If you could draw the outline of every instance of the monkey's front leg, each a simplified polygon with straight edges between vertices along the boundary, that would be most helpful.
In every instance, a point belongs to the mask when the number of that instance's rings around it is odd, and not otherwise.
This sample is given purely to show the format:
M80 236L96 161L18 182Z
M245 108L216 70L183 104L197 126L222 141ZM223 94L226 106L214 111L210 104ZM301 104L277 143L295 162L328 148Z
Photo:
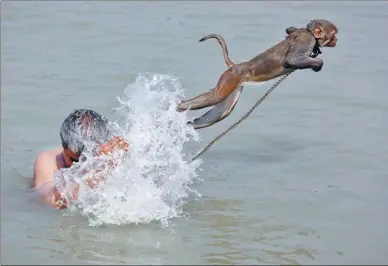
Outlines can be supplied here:
M286 60L284 64L285 68L302 69L311 68L313 71L318 72L322 69L323 65L323 60L319 58L312 58L308 56L296 56L298 57L293 57Z
M320 52L319 49L315 49L317 43L314 38L302 38L298 40L293 44L291 44L290 50L285 59L284 63L284 67L288 68L299 69L303 69L310 68L314 71L317 72L321 70L323 66L323 60L319 58L313 58L310 56Z

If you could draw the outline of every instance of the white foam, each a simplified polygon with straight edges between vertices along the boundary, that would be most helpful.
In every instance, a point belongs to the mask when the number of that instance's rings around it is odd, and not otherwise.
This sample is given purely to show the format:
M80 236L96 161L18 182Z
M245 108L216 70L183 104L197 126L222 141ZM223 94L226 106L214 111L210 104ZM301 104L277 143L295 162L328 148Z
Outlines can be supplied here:
M107 176L106 183L94 191L80 181L86 176L80 172L103 158L88 159L85 163L81 163L79 168L73 167L65 170L64 173L67 183L75 182L80 183L79 199L69 206L70 211L77 210L88 218L90 225L141 223L148 223L155 220L165 223L170 218L182 215L182 206L193 196L200 196L197 192L190 187L193 182L198 179L196 172L201 161L191 162L191 154L184 154L184 144L191 141L199 141L199 136L195 130L186 124L187 120L185 112L180 113L176 112L176 105L179 99L183 98L183 88L178 78L167 75L145 74L139 74L134 83L129 85L126 89L123 97L117 98L120 104L116 111L118 120L111 122L116 134L124 137L130 144L130 152L128 156L120 160L120 154L116 154L119 163L115 171L104 172Z

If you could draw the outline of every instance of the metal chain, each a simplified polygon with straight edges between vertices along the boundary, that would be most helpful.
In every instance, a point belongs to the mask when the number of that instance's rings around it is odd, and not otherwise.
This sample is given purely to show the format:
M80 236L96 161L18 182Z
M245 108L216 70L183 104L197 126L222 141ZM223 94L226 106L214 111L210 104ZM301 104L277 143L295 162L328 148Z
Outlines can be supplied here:
M230 127L220 134L215 138L204 148L192 158L192 161L196 160L196 159L209 150L212 145L224 136L238 125L247 118L249 117L249 116L262 102L278 85L292 73L296 70L293 70L284 75L267 91L255 104L243 117L233 124Z

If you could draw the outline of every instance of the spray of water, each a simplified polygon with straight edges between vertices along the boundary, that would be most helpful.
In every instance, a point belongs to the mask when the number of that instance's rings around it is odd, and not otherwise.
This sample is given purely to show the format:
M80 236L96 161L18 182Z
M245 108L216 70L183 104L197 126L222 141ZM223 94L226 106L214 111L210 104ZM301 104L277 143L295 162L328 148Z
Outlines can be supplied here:
M121 136L129 143L129 153L125 154L118 152L114 154L117 165L113 170L105 167L100 174L106 178L104 184L93 189L85 185L82 181L87 178L91 168L106 163L106 156L94 157L86 155L87 160L79 163L77 167L72 167L61 171L66 182L65 193L71 183L80 183L79 195L77 200L73 200L69 207L70 211L78 211L87 217L91 225L111 224L146 223L153 221L167 222L170 218L179 216L183 214L182 207L188 200L200 196L191 186L193 182L199 180L196 171L200 165L200 161L191 162L189 154L184 154L184 145L191 141L199 141L199 137L196 131L186 124L187 120L186 114L176 112L176 106L178 99L183 98L183 87L178 78L167 75L139 74L134 83L129 85L126 89L123 97L118 98L119 106L116 110L116 120L111 122L114 134Z

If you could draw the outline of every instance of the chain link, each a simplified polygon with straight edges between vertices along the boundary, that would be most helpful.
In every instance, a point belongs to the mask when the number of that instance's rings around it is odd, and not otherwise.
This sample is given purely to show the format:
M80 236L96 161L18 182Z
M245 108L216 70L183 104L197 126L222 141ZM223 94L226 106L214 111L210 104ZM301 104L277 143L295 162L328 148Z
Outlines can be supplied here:
M242 122L249 117L249 116L262 102L276 87L292 73L296 70L293 70L284 75L267 91L255 104L245 115L223 132L220 134L215 138L204 148L192 158L192 161L196 160L196 159L209 150L211 146L215 144L215 142L216 142L223 137L229 132Z

